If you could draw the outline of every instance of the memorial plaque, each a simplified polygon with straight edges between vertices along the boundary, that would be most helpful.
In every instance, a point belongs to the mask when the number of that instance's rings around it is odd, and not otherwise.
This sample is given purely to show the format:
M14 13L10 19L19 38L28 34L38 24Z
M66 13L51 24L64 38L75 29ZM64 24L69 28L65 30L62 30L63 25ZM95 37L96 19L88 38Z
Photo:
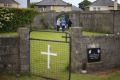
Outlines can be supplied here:
M101 49L99 48L88 48L87 50L87 54L88 62L99 62L101 59Z

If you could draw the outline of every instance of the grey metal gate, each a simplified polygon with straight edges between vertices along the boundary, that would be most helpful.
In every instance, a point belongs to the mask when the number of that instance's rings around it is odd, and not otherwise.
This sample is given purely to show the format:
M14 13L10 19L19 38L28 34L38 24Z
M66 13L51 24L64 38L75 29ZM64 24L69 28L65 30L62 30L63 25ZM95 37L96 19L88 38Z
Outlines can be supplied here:
M44 78L42 79L55 80L70 80L70 78L71 74L70 76L71 71L70 66L71 61L70 56L71 49L69 48L71 48L70 37L68 33L62 32L50 32L45 31L39 32L41 31L37 32L39 35L38 37L34 37L38 35L36 33L36 35L31 37L30 40L30 69L31 74L37 76ZM52 40L52 37L51 39L43 38L44 36L41 34L48 35L49 38L53 36L50 35L55 35L57 36L54 36ZM43 37L39 36L42 35ZM32 36L32 31L31 34ZM34 31L33 34L35 33Z

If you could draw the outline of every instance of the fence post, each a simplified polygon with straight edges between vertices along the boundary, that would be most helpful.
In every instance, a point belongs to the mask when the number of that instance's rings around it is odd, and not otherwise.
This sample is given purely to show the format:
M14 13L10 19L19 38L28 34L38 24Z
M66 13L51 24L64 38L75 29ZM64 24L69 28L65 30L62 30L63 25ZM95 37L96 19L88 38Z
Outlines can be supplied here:
M29 73L30 69L30 47L29 34L29 30L30 32L29 28L20 28L18 29L19 39L19 49L20 47L19 51L20 55L19 54L20 60L20 72L22 73L26 73L24 74Z

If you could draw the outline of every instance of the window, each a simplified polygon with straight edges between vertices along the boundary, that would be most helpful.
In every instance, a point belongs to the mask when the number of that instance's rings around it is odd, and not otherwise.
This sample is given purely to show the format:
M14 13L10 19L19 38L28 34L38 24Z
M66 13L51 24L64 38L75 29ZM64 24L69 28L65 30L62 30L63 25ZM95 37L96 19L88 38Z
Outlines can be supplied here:
M7 7L7 3L4 3L4 6Z
M96 7L92 7L94 8L92 9L96 11Z
M66 6L63 7L66 8Z
M46 11L46 6L44 6L43 9L43 11Z
M98 11L100 11L100 7L98 7Z
M12 4L8 4L9 8L11 5Z
M6 7L10 7L12 5L10 4L4 3L5 8Z

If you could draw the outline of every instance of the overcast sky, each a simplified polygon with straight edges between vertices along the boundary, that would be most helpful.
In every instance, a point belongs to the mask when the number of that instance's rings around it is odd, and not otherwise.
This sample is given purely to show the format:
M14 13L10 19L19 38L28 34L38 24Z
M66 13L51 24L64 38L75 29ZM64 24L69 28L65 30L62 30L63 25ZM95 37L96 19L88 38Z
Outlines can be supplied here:
M62 0L64 1L74 5L78 7L78 3L79 3L84 0ZM15 0L21 4L20 7L26 7L27 3L27 0ZM29 0L32 2L40 2L42 0ZM88 0L92 2L96 0ZM120 3L120 0L117 1Z

